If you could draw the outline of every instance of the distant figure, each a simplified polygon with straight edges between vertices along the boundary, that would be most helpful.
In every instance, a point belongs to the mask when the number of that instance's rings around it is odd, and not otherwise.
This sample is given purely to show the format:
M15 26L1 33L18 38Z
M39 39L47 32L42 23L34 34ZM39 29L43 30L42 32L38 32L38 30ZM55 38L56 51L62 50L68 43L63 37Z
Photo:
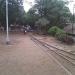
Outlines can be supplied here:
M27 27L23 26L23 33L26 34L27 32L26 28Z

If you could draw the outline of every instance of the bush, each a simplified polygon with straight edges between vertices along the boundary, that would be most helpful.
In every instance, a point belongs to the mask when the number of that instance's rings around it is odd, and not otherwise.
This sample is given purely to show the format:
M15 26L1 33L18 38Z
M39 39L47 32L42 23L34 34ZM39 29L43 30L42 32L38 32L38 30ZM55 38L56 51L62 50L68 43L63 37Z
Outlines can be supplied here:
M57 32L60 28L56 27L58 26L55 26L51 27L48 31L49 34L53 36L55 36Z
M58 30L58 32L56 34L56 38L61 41L67 44L73 44L74 43L74 39L70 36L66 34L63 30Z
M64 37L64 42L67 44L73 44L74 43L74 39L70 36L67 35L65 39Z
M65 37L66 39L66 34L63 30L59 29L58 29L55 35L58 40L63 41L64 41Z
M57 39L61 41L66 43L67 44L73 44L74 43L74 39L67 34L65 33L66 32L61 29L55 26L53 27L51 27L48 31L49 34L56 37Z

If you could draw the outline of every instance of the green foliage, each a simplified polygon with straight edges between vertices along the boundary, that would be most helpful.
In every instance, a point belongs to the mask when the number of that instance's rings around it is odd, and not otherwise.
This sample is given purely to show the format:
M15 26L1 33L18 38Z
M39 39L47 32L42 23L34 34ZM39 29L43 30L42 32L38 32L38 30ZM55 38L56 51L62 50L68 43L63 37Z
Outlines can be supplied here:
M55 35L57 39L63 42L64 42L65 37L66 39L66 34L63 30L59 29L58 29Z
M35 23L39 18L39 16L35 13L35 9L31 9L26 13L25 18L25 23L28 24L33 28L35 27Z
M46 18L42 17L44 18L40 18L37 22L36 20L35 26L36 25L38 31L45 33L47 32L47 27L49 23L49 22Z
M35 0L36 4L35 2L34 8L36 9L36 13L38 10L38 15L39 13L40 17L44 17L50 21L50 26L57 25L62 28L63 27L67 24L66 23L70 21L70 17L71 13L68 7L67 8L67 3L69 3L64 1L66 0Z
M49 28L48 33L53 36L55 36L57 32L59 29L57 26L52 26L54 27Z
M39 19L37 22L36 20L36 25L40 26L39 25L42 27L45 26L49 24L49 22L46 18L43 18Z
M61 41L67 44L71 45L75 42L74 41L73 37L70 36L66 34L63 30L59 30L56 34L56 38Z
M9 16L8 14L9 21L9 25L13 23L22 23L23 15L24 17L25 13L23 6L23 0L8 0L8 7L9 11L8 9ZM0 0L0 23L5 26L6 26L6 0Z
M65 33L66 32L56 26L52 27L48 30L48 32L49 34L56 37L59 41L65 42L67 44L73 44L74 42L73 38L69 36Z

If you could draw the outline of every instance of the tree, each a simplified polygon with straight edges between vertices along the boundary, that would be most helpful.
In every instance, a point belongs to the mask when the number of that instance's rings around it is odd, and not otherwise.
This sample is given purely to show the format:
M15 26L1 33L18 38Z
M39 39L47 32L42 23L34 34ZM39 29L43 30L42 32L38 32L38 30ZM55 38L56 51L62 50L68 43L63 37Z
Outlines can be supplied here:
M39 19L39 15L37 14L35 9L31 8L26 14L25 16L26 24L28 24L33 28L35 28L35 22Z
M25 12L23 6L23 0L8 0L8 13L9 21L9 25L15 23L22 23L22 19L25 14ZM5 15L6 9L6 0L0 0L0 21L2 25L6 26L6 13Z
M36 22L35 24L39 31L41 32L41 31L45 33L47 32L47 29L49 22L46 18L41 18L37 21Z
M62 26L63 28L70 19L70 15L71 15L69 8L66 6L67 4L68 3L62 0L36 0L36 5L35 3L34 8L39 12L37 13L41 16L39 17L44 17L48 19L50 22L50 26L57 25L62 28Z

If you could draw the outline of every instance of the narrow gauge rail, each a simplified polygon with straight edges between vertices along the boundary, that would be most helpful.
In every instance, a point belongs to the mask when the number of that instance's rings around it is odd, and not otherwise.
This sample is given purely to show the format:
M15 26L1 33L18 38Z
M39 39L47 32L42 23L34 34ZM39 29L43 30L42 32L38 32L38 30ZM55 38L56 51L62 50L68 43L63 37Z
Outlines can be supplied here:
M32 40L39 43L43 46L49 49L50 50L51 50L57 54L62 57L68 61L72 63L72 65L74 65L75 67L75 54L72 53L58 48L54 46L48 44L44 42L40 41L34 37L32 35Z
M62 49L57 48L54 46L48 44L39 40L33 36L31 36L31 40L32 40L36 43L46 48L48 50L46 50L48 53L48 55L51 50L51 53L56 53L54 54L58 56L62 59L60 60L64 60L68 62L66 62L68 65L68 68L66 67L62 64L62 65L70 71L70 69L72 73L73 71L73 75L75 75L75 54L72 53L64 50ZM58 58L57 60L59 61ZM55 55L53 55L53 56L54 56ZM55 58L56 58L56 57L55 56ZM60 61L60 63L61 63L61 62ZM63 61L63 63L64 63L64 62ZM69 63L70 64L68 64L68 63ZM71 67L70 68L70 66L71 66ZM51 54L51 55L52 55L52 54Z

